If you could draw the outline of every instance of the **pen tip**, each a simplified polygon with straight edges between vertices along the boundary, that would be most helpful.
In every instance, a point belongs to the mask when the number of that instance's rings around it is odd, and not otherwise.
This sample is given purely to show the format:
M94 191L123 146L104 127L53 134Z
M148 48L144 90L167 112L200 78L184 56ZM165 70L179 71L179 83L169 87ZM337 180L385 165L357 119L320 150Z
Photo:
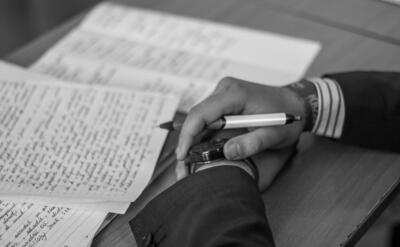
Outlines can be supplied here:
M173 122L166 122L161 124L158 126L158 127L162 129L170 130L174 130Z

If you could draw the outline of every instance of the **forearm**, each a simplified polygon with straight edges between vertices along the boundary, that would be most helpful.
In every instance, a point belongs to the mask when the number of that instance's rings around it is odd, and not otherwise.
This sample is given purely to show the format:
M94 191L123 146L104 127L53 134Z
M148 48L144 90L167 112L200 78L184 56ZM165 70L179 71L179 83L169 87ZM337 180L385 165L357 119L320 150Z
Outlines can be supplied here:
M343 142L373 148L385 149L395 151L400 151L400 106L400 73L374 72L350 72L327 75L319 78L307 79L291 85L289 87L300 95L316 117L312 118L311 128L308 130L318 135L337 139ZM299 90L298 84L303 85L308 85L308 90ZM313 95L317 100L310 101ZM306 121L311 121L309 116ZM309 87L311 83L314 87Z
M376 148L400 152L400 73L392 72L351 72L347 73L342 73L327 75L325 76L338 82L342 90L344 98L346 113L346 117L345 122L340 140L347 143L360 145L371 148Z
M146 239L147 234L152 234L153 241L158 246L162 241L162 246L172 246L176 247L183 246L199 247L212 246L274 246L270 229L266 218L264 205L254 180L242 169L235 167L216 167L199 172L180 181L150 202L142 212L130 223L139 246L145 246L141 239Z

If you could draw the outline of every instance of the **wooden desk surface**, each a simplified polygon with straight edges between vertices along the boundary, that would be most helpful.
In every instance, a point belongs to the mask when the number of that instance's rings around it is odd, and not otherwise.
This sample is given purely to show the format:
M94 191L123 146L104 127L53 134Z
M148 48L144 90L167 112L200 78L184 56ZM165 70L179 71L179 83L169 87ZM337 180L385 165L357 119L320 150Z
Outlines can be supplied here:
M283 1L277 0L262 0L270 8L311 20L324 23L326 25L341 28L365 36L383 40L389 43L400 45L400 6L382 2L381 0L338 0L334 1L308 0L287 0Z
M298 154L263 195L267 208L266 213L269 219L278 246L338 246L343 243L346 247L353 245L383 206L399 187L400 173L400 155L362 149L308 136L304 138ZM296 1L252 0L245 1L241 0L145 0L129 1L123 1L135 6L217 21L305 38L320 41L323 46L323 50L308 71L306 75L319 75L323 73L344 70L367 69L400 70L400 46L394 42L389 42L380 36L371 35L367 32L362 33L326 22L330 17L324 15L322 20L305 16L278 6L291 6ZM117 247L134 246L134 240L127 223L139 210L149 198L153 197L159 187L173 182L170 176L161 176L153 182L136 202L132 204L128 212L118 218L95 238L93 246L110 246ZM11 55L7 60L27 66L78 23L79 17L54 30ZM345 25L356 28L359 20L361 28L368 28L361 20L368 17L358 10L366 1L358 0L353 2L340 1L341 8L356 16ZM170 136L161 157L159 166L166 167L174 163L173 152L176 136ZM396 39L396 32L389 32L393 21L389 20L379 23L383 35L392 35ZM318 1L304 0L297 7L312 5ZM393 10L380 7L391 17ZM330 7L329 1L324 0L325 5ZM339 21L347 22L346 18ZM308 8L302 8L304 13ZM171 168L166 173L171 173Z

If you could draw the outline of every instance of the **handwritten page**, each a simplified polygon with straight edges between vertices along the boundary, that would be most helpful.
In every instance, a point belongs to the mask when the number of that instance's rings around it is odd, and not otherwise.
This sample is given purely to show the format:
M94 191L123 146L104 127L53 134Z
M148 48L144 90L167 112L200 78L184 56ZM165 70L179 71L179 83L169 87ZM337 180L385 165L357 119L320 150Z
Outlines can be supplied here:
M103 201L83 198L75 199L77 198L54 197L42 196L24 195L22 198L21 195L1 195L0 199L16 202L30 202L36 205L51 206L63 207L76 208L83 210L92 210L109 212L118 213L125 213L130 204L129 202ZM62 83L61 81L57 80L50 76L42 74L32 72L22 68L16 65L5 62L0 60L0 73L1 77L6 78L10 80L23 80L32 79L44 81L48 81L50 83Z
M231 76L263 84L274 85L284 85L300 78L319 50L319 45L313 42L295 39L273 34L240 28L145 10L125 7L109 3L102 3L95 8L77 29L73 31L53 47L32 66L33 70L66 80L85 83L111 84L124 87L165 93L170 92L181 98L179 109L185 112L212 92L219 80L226 76Z
M159 123L172 119L178 101L172 97L151 93L137 92L73 84L51 84L21 81L9 81L2 79L0 83L0 140L0 193L5 194L26 194L44 196L59 196L114 201L134 201L149 181L164 140L167 132L154 127Z
M304 40L263 31L259 31L223 24L142 9L137 9L111 3L102 3L96 7L82 23L82 28L106 35L110 35L132 41L140 42L171 49L206 55L211 57L235 61L263 68L267 68L301 76L312 61L319 49L319 45L315 42Z
M258 82L272 81L277 82L286 80L288 76L278 71L274 71L209 57L161 48L139 43L129 42L110 37L106 37L93 33L77 30L64 39L41 59L37 64L33 66L33 70L58 77L64 80L87 83L109 84L136 89L154 91L164 93L173 93L181 97L180 110L186 112L195 104L204 99L215 87L220 79L227 75Z
M157 72L144 70L111 62L104 62L99 59L94 60L74 54L60 53L51 52L47 54L45 58L33 68L36 71L56 77L66 81L70 81L82 83L107 85L136 90L141 90L175 95L180 100L179 107L180 111L186 112L194 105L202 100L212 92L216 85L216 83L201 81L196 79L179 77L171 74L169 75Z
M278 83L285 81L291 76L289 72L276 70L266 67L255 66L232 60L207 56L191 52L172 49L135 41L130 41L89 31L78 29L63 39L52 49L50 53L60 53L66 56L73 55L79 58L83 58L110 63L127 66L141 70L157 72L162 74L179 76L187 79L191 78L215 84L221 79L227 75L234 76L253 81L263 82Z
M35 205L42 206L67 207L72 209L87 210L91 210L107 212L119 214L124 214L130 206L130 202L122 201L111 201L99 200L83 198L68 198L56 196L41 196L25 195L21 196L20 194L13 195L9 194L0 194L0 199L15 202L25 202L34 203Z
M45 247L61 246L68 247L84 247L88 246L96 231L106 216L106 212L96 211L87 211L72 209L64 207L39 206L32 203L18 203L4 200L0 200L0 246L9 247L14 246Z

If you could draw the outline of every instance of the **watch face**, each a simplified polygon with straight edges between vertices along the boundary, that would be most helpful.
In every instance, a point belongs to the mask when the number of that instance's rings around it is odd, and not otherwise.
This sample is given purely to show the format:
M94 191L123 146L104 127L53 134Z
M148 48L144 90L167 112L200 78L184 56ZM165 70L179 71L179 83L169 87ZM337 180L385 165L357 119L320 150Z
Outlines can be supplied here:
M227 139L219 139L215 140L212 140L205 142L200 143L195 145L191 147L188 153L188 155L186 159L186 162L193 164L199 164L199 163L203 164L213 162L218 160L225 159L225 157L223 151L224 144L227 142Z

